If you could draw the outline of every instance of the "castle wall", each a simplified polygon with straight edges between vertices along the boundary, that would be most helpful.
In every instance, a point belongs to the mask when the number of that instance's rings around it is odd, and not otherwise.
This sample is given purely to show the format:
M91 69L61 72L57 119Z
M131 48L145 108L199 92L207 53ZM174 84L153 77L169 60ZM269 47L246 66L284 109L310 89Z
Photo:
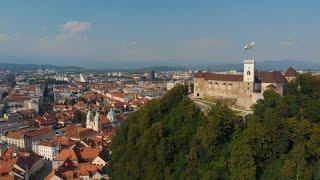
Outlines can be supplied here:
M278 89L274 89L274 91L282 95L283 95L283 91L284 85L283 83L261 83L261 91L262 93L267 90L268 90L267 86L271 85L275 85L277 88Z
M197 98L212 98L221 99L225 98L234 99L236 100L236 102L235 106L241 109L250 110L251 105L256 102L253 97L254 92L254 83L248 82L244 82L224 81L208 80L204 80L204 78L194 78L194 97Z

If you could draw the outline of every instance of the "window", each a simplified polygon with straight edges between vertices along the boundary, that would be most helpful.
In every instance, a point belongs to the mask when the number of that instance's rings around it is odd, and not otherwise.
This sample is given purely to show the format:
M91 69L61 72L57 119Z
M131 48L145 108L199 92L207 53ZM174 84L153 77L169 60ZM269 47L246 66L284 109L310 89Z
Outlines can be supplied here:
M250 71L247 71L247 75L250 75Z
M199 97L199 93L197 93L197 97Z
M217 81L214 85L214 88L217 89L218 88L218 84Z
M222 89L225 89L226 88L226 84L224 83L223 82Z

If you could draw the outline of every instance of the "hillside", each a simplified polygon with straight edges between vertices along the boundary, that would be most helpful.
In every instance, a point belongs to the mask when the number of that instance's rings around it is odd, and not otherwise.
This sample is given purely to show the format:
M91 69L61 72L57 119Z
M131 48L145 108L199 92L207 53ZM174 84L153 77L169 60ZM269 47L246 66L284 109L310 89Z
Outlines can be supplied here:
M320 106L320 81L315 79L309 74L304 74L299 76L296 82L289 84L287 94L282 97L271 91L264 94L265 99L258 102L253 108L254 114L249 117L246 123L230 109L222 105L213 106L211 111L207 116L203 115L187 97L187 87L183 86L176 87L161 99L152 101L149 105L130 115L127 121L122 125L111 146L112 158L109 168L109 173L113 179L297 179L320 179L320 116L319 112Z

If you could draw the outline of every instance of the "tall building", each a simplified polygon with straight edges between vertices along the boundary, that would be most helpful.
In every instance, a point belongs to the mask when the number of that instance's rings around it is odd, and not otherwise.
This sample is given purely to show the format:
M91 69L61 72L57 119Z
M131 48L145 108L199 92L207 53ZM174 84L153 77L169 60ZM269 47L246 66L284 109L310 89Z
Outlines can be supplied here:
M155 80L155 71L151 71L147 73L147 79L152 81Z

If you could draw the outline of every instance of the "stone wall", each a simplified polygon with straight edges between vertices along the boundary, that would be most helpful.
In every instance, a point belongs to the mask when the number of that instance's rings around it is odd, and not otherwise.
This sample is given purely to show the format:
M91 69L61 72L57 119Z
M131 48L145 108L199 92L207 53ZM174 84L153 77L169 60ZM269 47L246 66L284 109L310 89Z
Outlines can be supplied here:
M224 81L208 80L204 80L204 78L194 78L194 97L197 98L202 98L204 99L209 98L224 99L222 98L229 99L235 99L235 107L241 109L247 110L251 110L251 106L255 103L258 97L262 97L261 93L255 93L254 90L254 83L248 82L244 82Z

